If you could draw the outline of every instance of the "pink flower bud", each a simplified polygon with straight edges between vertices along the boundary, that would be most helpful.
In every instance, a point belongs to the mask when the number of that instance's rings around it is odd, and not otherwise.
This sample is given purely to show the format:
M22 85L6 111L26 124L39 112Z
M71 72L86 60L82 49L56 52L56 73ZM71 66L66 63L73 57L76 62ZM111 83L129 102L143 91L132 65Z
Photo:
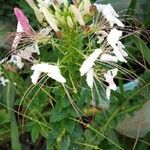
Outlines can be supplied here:
M31 34L31 31L28 19L27 18L23 12L21 12L23 11L18 8L16 6L14 9L14 12L16 16L18 21L21 25L24 31L29 34L30 32Z

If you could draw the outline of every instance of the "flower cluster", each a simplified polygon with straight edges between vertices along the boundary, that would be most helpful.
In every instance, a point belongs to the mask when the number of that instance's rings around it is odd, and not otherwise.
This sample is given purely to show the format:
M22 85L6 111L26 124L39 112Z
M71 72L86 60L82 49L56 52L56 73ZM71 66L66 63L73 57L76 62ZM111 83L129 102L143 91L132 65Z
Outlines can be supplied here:
M124 28L124 24L118 19L119 15L115 11L111 5L109 4L104 5L95 3L91 4L90 0L74 0L72 5L66 0L37 0L37 6L33 0L26 0L31 7L33 9L38 20L44 27L37 32L33 30L29 23L29 21L22 11L18 8L13 8L18 21L17 32L12 45L13 54L9 62L15 64L21 70L24 66L23 60L27 60L34 65L30 69L34 71L31 79L33 84L37 84L38 80L39 80L42 73L46 73L48 77L52 78L54 80L63 84L67 84L69 76L70 71L69 69L72 62L76 68L73 69L79 71L76 73L80 74L80 80L84 81L82 76L86 76L86 81L89 88L93 89L94 87L95 77L96 79L100 78L103 84L108 83L108 87L106 84L106 96L109 100L110 98L111 89L115 91L117 87L114 81L115 76L117 75L118 69L111 66L116 63L121 62L127 63L126 57L129 55L124 51L125 47L120 40L122 35L122 28ZM58 62L47 62L37 60L33 57L33 53L38 54L40 59L40 51L39 44L43 44L48 43L54 46L54 49L58 48L61 51L62 55L58 58ZM22 44L27 38L31 41L24 47ZM60 68L59 63L60 61L64 69L62 74ZM109 67L104 67L106 66L100 64L108 64ZM78 82L79 78L77 77L74 82ZM64 40L67 33L68 39ZM81 40L77 39L80 35ZM62 44L66 45L63 47L60 45ZM69 61L65 61L67 57ZM79 47L81 41L81 46Z

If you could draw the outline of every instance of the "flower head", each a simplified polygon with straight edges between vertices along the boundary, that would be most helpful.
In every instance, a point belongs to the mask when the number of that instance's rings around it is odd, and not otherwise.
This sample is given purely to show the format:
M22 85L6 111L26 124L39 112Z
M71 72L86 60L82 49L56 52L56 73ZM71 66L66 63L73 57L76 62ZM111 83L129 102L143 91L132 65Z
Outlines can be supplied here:
M53 65L51 65L46 63L42 63L40 64L36 64L31 67L31 70L34 70L34 72L32 76L31 75L32 83L35 84L36 84L42 72L43 73L47 73L48 76L57 81L61 83L65 83L66 81L66 79L62 76L58 67L59 66Z

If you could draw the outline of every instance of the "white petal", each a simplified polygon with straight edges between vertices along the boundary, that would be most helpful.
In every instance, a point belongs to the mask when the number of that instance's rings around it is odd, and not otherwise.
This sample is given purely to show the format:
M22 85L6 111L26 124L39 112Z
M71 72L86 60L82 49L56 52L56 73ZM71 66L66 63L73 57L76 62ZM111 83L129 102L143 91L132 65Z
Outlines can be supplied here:
M89 70L90 69L91 69L94 64L94 63L99 56L102 52L102 50L101 49L97 49L91 54L90 55L86 60L85 60L81 66L80 70L81 76L82 76L88 72Z
M39 72L48 73L48 76L52 78L53 79L54 79L59 82L64 83L66 82L66 79L62 76L58 67L59 66L54 65L50 65L46 63L42 63L40 64L36 64L31 67L31 71L32 70Z
M55 66L54 65L50 65L46 63L43 63L39 64L34 64L31 68L31 70L34 70L45 73L49 73L55 69Z
M123 62L127 62L125 58L124 58L122 53L118 47L116 46L115 45L113 52L116 56L119 61Z
M15 31L20 32L24 32L24 31L19 21L17 25L17 30Z
M55 68L53 68L53 69L49 74L48 72L48 76L57 81L61 83L65 83L66 81L66 79L62 76L58 67L59 66L55 66Z
M39 55L40 55L40 51L37 43L35 43L34 47L35 45L35 52Z
M107 54L102 54L100 58L100 61L105 62L118 62L118 60L116 56L114 56Z
M92 88L93 88L94 76L93 78L94 71L92 67L87 73L86 76L87 76L86 81L89 87Z
M33 84L36 84L39 78L40 78L41 72L35 70L32 75L31 78Z
M122 31L120 31L115 28L111 30L107 37L107 40L110 45L114 48L118 42L120 38L122 35Z
M124 57L127 57L128 55L128 53L123 50L125 47L120 40L119 42L118 40L117 46Z
M85 14L89 13L91 4L90 0L83 0L84 4L84 14Z
M57 26L57 21L53 15L52 13L51 15L51 13L47 8L43 7L42 6L41 11L44 15L45 18L49 24L55 32L58 32L59 30Z
M106 96L109 100L110 98L111 91L109 87L107 87L106 92Z
M79 10L78 11L78 7L77 9L74 5L70 5L70 7L72 11L80 25L85 26L85 23Z

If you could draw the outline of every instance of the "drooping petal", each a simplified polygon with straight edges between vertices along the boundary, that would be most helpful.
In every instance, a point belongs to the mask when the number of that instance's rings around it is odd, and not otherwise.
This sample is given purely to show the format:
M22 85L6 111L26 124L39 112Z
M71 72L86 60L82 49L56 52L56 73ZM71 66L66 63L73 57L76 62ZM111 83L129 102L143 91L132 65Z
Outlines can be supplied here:
M116 46L113 51L113 52L116 56L119 61L121 62L125 62L126 64L127 60L123 57L123 55L119 48Z
M117 46L124 57L127 57L128 55L128 53L124 51L125 47L120 40L119 42L118 40Z
M86 76L87 76L86 79L87 85L91 88L93 88L94 76L93 77L94 71L92 67L87 73Z
M54 66L51 70L50 74L49 72L48 75L48 76L57 81L61 83L66 83L66 79L62 76L58 67L59 66Z
M66 81L66 80L61 74L58 66L54 65L51 65L46 63L42 63L40 64L36 64L31 67L31 71L32 70L43 73L47 73L48 76L57 81L61 83L65 83Z
M93 67L94 63L99 56L102 52L102 50L100 49L96 49L92 54L91 53L89 57L88 55L88 57L83 63L80 68L81 77L82 76L84 75Z
M41 72L35 70L32 75L31 78L33 84L36 84L40 77L41 73Z

